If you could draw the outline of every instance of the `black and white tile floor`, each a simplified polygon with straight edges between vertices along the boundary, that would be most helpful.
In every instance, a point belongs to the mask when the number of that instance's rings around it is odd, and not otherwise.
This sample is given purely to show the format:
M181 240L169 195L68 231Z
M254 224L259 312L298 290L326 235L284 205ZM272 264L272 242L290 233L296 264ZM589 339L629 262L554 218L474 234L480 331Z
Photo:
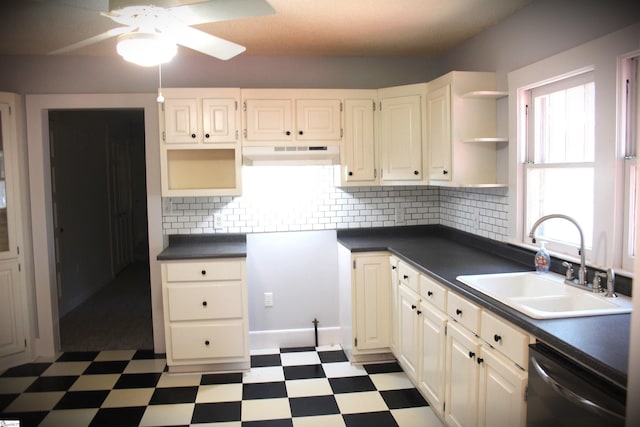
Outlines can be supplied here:
M186 425L232 427L277 427L284 426L307 427L362 426L441 427L441 422L396 363L376 364L360 366L350 364L340 347L312 347L252 352L251 369L248 373L216 374L171 374L166 371L166 360L148 351L115 351L62 353L55 361L30 363L10 369L0 375L0 420L20 420L20 426L163 426Z

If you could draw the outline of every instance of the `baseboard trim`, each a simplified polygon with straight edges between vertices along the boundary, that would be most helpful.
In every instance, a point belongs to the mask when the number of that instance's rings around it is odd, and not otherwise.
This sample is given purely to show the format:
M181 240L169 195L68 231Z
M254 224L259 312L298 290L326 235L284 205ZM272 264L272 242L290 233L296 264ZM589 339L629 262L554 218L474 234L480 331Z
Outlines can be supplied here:
M256 350L272 348L303 347L309 346L312 347L315 345L315 339L314 328L305 328L301 329L272 330L264 331L250 331L249 334L251 350ZM327 327L323 328L318 328L318 342L319 346L326 346L339 345L341 341L340 327Z

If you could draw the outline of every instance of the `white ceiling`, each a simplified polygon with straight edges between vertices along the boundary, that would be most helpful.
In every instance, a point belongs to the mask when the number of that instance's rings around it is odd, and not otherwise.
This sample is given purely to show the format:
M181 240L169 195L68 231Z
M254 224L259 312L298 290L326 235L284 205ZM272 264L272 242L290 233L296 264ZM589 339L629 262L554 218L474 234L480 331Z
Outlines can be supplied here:
M486 28L509 16L533 0L267 0L277 12L272 15L199 25L195 28L248 47L244 55L377 56L432 56L447 50L472 37ZM166 6L200 2L197 0L112 0L110 8L108 0L2 0L0 7L0 54L16 54L41 55L96 35L119 25L107 18L100 16L98 12L134 4ZM65 54L72 55L115 55L115 38ZM201 55L181 46L179 54Z

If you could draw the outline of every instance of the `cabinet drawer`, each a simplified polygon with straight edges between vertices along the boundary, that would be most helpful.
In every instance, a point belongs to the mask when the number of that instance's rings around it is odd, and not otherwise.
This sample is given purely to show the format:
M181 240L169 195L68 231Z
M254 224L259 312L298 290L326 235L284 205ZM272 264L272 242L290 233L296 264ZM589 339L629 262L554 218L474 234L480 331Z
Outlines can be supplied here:
M458 295L452 292L449 292L447 298L447 313L455 320L475 334L479 334L480 324L480 318L481 308Z
M241 318L243 313L243 295L241 282L223 282L214 284L198 285L189 285L167 286L167 291L169 314L169 321L220 319Z
M483 340L513 361L521 367L527 370L529 336L512 325L484 311L481 317L482 326L480 335Z
M420 294L424 300L430 303L440 310L445 312L447 308L447 289L428 276L420 275Z
M244 358L245 338L244 324L241 320L233 322L225 322L193 325L189 324L174 324L170 325L171 333L171 344L172 356L174 360L197 359L231 359Z
M415 292L419 294L419 275L418 271L402 261L398 261L398 275L400 283L403 284Z
M243 262L236 260L203 260L199 261L168 263L163 264L166 281L171 282L200 281L235 280L241 280L243 271Z

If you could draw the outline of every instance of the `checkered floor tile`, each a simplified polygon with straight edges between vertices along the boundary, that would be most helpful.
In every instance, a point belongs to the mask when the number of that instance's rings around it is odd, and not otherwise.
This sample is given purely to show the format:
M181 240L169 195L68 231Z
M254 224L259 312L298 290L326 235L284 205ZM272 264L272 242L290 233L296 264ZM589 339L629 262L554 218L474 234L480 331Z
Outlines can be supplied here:
M441 423L396 363L357 366L350 364L340 347L313 347L261 351L251 356L251 371L244 373L204 374L168 374L164 357L148 351L115 351L63 353L55 361L30 363L10 369L0 375L0 421L19 420L21 426L162 426L211 425L225 427L331 427L336 426L353 427L400 426L441 427Z

